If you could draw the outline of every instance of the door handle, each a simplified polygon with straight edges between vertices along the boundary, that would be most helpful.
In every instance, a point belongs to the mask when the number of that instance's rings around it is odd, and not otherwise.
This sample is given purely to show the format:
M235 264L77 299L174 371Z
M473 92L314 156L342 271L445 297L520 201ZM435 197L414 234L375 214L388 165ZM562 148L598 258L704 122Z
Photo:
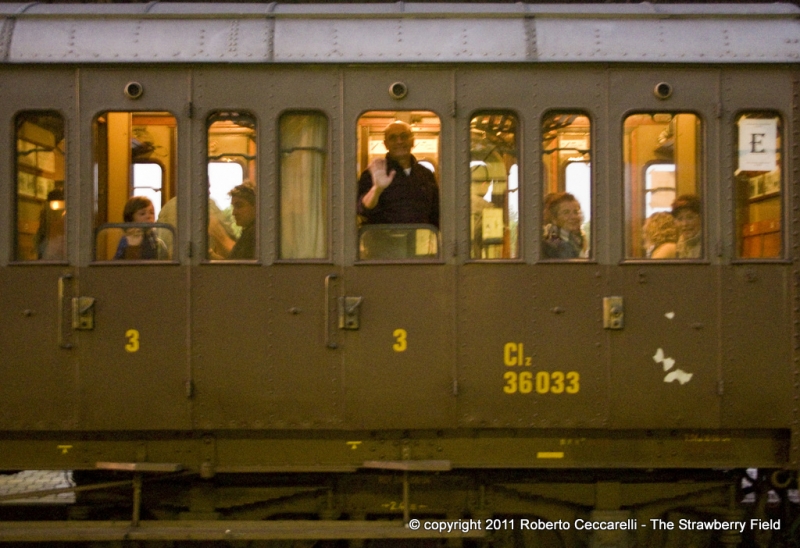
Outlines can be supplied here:
M324 286L324 297L325 301L324 305L325 331L325 339L326 347L330 349L334 349L338 348L338 345L331 333L331 294L330 296L331 288L331 282L339 277L337 274L330 274L325 277Z
M69 298L70 304L72 299L67 293L67 283L73 279L73 275L70 273L59 276L58 283L58 314L57 318L58 342L60 348L65 349L70 349L73 347L69 333L69 325L65 320L65 315L67 308L65 303Z

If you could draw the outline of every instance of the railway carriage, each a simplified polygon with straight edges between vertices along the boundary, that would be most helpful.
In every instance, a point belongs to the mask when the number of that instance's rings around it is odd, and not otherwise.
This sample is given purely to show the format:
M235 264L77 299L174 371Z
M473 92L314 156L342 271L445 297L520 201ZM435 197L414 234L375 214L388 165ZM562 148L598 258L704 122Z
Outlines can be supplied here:
M401 4L273 4L0 5L0 219L0 470L74 470L78 499L55 522L19 521L1 506L0 540L315 541L346 545L418 542L510 546L785 545L798 511L790 496L798 468L798 170L799 8L786 4L661 5ZM358 217L356 181L372 160L384 156L383 129L395 119L411 124L415 159L433 171L439 186L440 225L370 225ZM673 202L691 197L698 228L693 255L655 260L645 222L657 215L673 223ZM548 257L549 196L567 191L580 211L580 254L570 260ZM231 192L244 184L254 193L256 248L250 258L229 259L230 247L242 234L231 214ZM162 240L169 254L153 260L118 259L121 239L145 233ZM131 196L149 197L157 222L128 224L123 213ZM741 531L683 528L691 523L748 523ZM445 532L408 524L471 523ZM375 235L396 244L390 254L370 246Z

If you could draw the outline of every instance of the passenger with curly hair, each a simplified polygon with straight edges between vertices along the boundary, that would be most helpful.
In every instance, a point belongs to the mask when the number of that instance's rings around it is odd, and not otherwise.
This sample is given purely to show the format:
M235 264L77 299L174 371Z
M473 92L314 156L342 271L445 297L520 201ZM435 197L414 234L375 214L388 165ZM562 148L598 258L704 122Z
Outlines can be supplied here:
M675 221L672 215L667 212L658 212L651 215L646 221L643 228L646 253L648 258L655 259L669 259L676 258L678 235Z
M678 240L676 246L676 258L697 259L702 257L702 208L700 198L695 195L681 195L672 203L672 216L674 217L678 234Z

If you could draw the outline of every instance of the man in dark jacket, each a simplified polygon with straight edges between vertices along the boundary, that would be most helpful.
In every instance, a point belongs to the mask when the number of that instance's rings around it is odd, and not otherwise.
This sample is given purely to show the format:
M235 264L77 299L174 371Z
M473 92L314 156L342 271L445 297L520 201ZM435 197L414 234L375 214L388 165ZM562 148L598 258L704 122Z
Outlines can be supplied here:
M439 227L439 189L433 173L418 163L411 153L414 143L414 137L410 125L400 121L395 121L385 128L384 143L388 152L386 157L374 160L362 174L359 181L358 202L358 211L366 224L427 224ZM373 239L387 239L389 235L372 230ZM373 250L379 243L373 242Z

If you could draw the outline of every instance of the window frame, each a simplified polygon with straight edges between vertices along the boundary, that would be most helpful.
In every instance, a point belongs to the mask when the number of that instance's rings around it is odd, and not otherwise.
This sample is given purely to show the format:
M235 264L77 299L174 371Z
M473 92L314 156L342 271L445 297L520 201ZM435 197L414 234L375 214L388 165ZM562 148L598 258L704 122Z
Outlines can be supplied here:
M67 181L69 177L68 145L69 135L69 127L68 118L61 109L34 108L15 111L12 118L10 144L13 151L13 158L9 165L11 172L9 179L12 183L9 187L10 201L12 208L11 216L12 222L12 235L8 252L8 264L15 266L44 265L65 265L70 264L69 255L70 244L69 215L69 191ZM63 175L64 189L64 257L60 259L33 259L27 260L18 258L19 236L19 218L18 143L18 120L25 114L30 115L36 114L58 116L62 123L64 147L63 154L64 171Z
M538 205L540 213L538 227L536 231L536 244L538 263L547 264L566 264L571 263L578 264L597 263L595 235L596 231L594 228L587 237L588 243L588 257L568 258L569 259L550 258L544 257L543 246L543 231L545 227L545 197L550 193L545 185L545 167L544 156L546 152L544 134L544 121L555 114L566 115L573 115L585 117L589 123L589 146L588 150L590 169L590 197L589 218L591 225L595 225L595 216L597 208L596 199L596 162L594 157L595 149L595 134L596 122L590 110L573 107L564 108L548 108L543 111L538 123L539 138L538 159L540 163L540 194L538 198ZM558 177L563 178L564 190L559 192L566 192L566 165L563 172L559 171ZM559 148L554 148L551 154L557 152Z
M91 199L92 218L91 225L91 255L89 265L93 266L163 266L180 264L180 257L178 251L178 223L171 228L173 243L171 251L172 258L164 259L138 259L134 260L110 259L97 260L97 237L104 230L121 228L125 224L124 219L117 223L98 221L99 201L99 174L96 169L99 164L98 144L99 140L98 130L99 126L98 121L100 117L112 114L126 114L131 116L131 120L137 115L155 114L165 118L170 117L175 124L163 124L173 128L170 145L172 149L171 153L173 156L169 175L175 179L170 183L176 185L178 181L179 159L179 131L180 121L178 116L170 110L145 109L129 110L113 108L97 111L92 118L91 127L92 135L90 144L93 174L94 190ZM127 187L128 199L134 196L133 165L138 164L151 163L160 165L162 172L162 182L161 193L162 209L165 204L163 198L166 179L168 171L162 162L156 159L145 161L135 161L132 153L128 160L128 182ZM166 230L166 223L160 223L156 217L153 230ZM106 155L106 162L108 162L108 150L104 148ZM175 188L175 199L179 196Z
M709 246L709 219L708 165L709 161L707 156L708 146L707 139L708 133L706 120L699 111L688 109L684 110L666 109L660 110L637 109L624 112L621 117L620 131L621 141L619 145L622 182L623 187L621 195L622 201L621 229L620 233L623 235L621 264L709 264L711 260ZM624 144L626 132L625 123L629 117L639 115L658 115L665 114L672 116L692 114L699 123L699 134L697 140L699 147L699 161L697 165L697 172L696 189L702 205L701 226L702 257L696 258L653 259L645 257L633 257L628 254L633 245L630 212L629 188L626 179L626 152ZM642 165L642 176L644 181L645 169L654 163L671 163L650 161ZM643 215L646 210L646 205L643 199L640 205ZM643 226L647 218L643 218L639 231L643 235ZM681 195L676 180L676 199ZM643 198L647 190L642 186Z
M735 111L731 119L731 141L730 148L733 152L733 161L731 167L731 191L733 206L730 221L733 228L733 238L730 264L791 264L793 261L789 253L791 233L788 229L791 210L791 196L789 196L789 178L787 174L789 161L786 143L787 135L787 117L781 109L775 108L742 108ZM780 218L781 253L779 257L741 257L739 250L742 226L738 224L738 189L736 173L739 165L738 148L738 141L739 135L738 120L747 114L770 114L779 120L780 138L780 146L776 152L780 157L780 165L781 175L779 196L781 201L779 208L782 217Z
M276 176L275 199L275 209L276 213L274 222L275 246L275 264L331 264L333 260L333 224L334 209L333 198L332 157L332 150L333 146L331 117L328 112L321 109L303 109L291 108L279 112L276 118L275 129L275 170ZM283 187L282 156L283 152L282 145L281 123L285 116L300 115L314 115L314 113L323 117L326 125L324 173L325 194L324 203L325 211L324 228L326 233L325 240L325 256L310 258L288 258L282 257L283 248L282 243L283 226L282 221L282 195Z
M208 229L210 215L209 202L205 200L202 207L203 214L202 225L202 250L200 254L200 263L206 265L257 265L262 264L261 256L263 251L262 226L262 212L261 165L261 121L255 110L246 108L213 108L207 112L204 120L203 153L203 195L208 196L210 185L208 167L211 162L209 151L209 131L213 123L223 120L234 120L230 117L225 118L221 115L230 114L236 114L243 118L247 117L255 121L254 134L254 140L256 148L256 154L252 160L256 170L254 184L256 189L255 202L255 235L256 239L253 259L243 259L215 258L209 257L209 243L210 239ZM243 181L248 180L246 169L243 168ZM225 155L217 155L212 162L219 162L219 157ZM245 157L248 162L250 159Z
M507 264L524 262L524 237L526 222L523 214L525 193L523 189L524 173L523 165L524 161L522 150L523 128L522 117L518 111L514 109L483 108L472 111L467 118L467 140L469 148L466 168L470 185L472 181L472 147L471 128L473 120L482 115L510 115L514 118L516 127L515 134L515 149L517 172L517 202L516 257L503 258L503 257L492 258L472 257L473 244L472 223L472 197L471 188L467 187L467 217L465 222L467 247L465 263L484 264L498 263ZM510 227L511 223L510 218L508 227L505 224L503 229Z
M356 172L354 176L356 184L355 200L356 208L353 217L353 229L355 248L353 255L353 265L360 266L393 265L403 264L416 265L446 264L443 247L442 204L443 198L441 172L443 168L443 149L442 145L443 135L445 131L444 116L433 108L420 107L418 108L368 108L361 110L356 118L354 126L355 164ZM398 113L419 114L429 114L436 117L438 124L436 161L434 174L439 192L439 226L436 230L437 253L436 257L424 258L400 258L396 259L388 258L364 258L360 257L361 233L357 210L358 204L358 182L367 165L362 170L359 162L361 153L359 151L361 120L370 113L392 115L396 121ZM399 223L398 226L408 227L409 224ZM422 223L421 228L433 226ZM367 152L367 161L370 156Z

